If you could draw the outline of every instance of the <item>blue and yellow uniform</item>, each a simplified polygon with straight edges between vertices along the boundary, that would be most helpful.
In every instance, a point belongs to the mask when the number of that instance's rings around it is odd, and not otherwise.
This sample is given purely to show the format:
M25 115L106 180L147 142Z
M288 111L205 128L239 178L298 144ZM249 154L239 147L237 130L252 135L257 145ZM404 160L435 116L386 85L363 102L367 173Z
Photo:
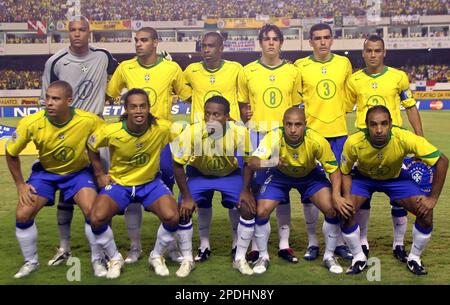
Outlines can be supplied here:
M69 200L83 187L95 188L94 180L91 171L87 169L89 165L89 159L86 152L86 144L89 136L105 123L96 115L79 109L71 108L71 119L64 124L60 125L50 122L45 109L21 119L16 131L11 140L6 143L6 150L12 156L18 156L30 141L34 142L39 154L39 162L33 165L32 173L27 182L35 187L38 195L49 199L49 202L53 202L55 190L60 189L64 194L65 199Z
M352 66L347 57L331 54L330 59L324 62L316 60L313 55L297 60L294 64L299 68L301 75L301 89L302 101L304 105L307 123L308 127L315 130L324 136L330 143L332 150L339 162L342 152L342 148L348 134L346 120L346 103L345 84L352 72Z
M350 136L345 144L340 167L343 174L350 174L355 163L357 162L352 182L352 193L363 197L370 198L371 194L377 191L384 192L389 196L391 200L395 200L423 194L419 187L408 175L401 171L403 160L408 154L412 154L417 158L421 159L426 165L433 166L437 162L441 154L441 152L424 138L416 135L409 131L394 126L391 131L389 140L387 144L380 148L375 147L371 144L367 130L360 131Z
M194 124L187 128L180 137L181 141L179 149L172 149L174 152L174 161L182 165L187 165L187 182L192 196L194 200L200 208L206 208L211 207L214 191L221 192L222 198L222 204L226 207L231 209L238 203L239 197L242 187L242 179L241 170L238 165L237 156L242 156L246 163L252 150L249 133L247 129L232 122L227 122L226 129L223 137L215 138L207 134L204 123L200 123Z
M136 202L141 202L146 208L156 200L162 196L171 193L167 186L163 183L159 177L160 165L160 153L165 146L176 137L177 133L172 131L171 122L163 119L158 119L146 131L140 134L135 134L127 129L126 121L111 124L106 126L99 130L90 137L88 143L89 148L94 152L98 152L100 147L109 147L111 158L111 166L109 170L109 175L114 183L103 188L100 194L105 194L109 196L124 210L131 201Z
M322 135L315 131L307 128L305 132L303 141L295 147L286 142L283 128L279 128L268 133L264 138L258 148L254 151L253 156L257 157L262 160L268 160L272 158L280 157L287 166L281 166L276 168L272 168L269 175L259 193L256 199L269 199L279 201L283 201L289 199L289 192L292 188L296 188L302 196L302 202L309 202L309 198L322 188L331 186L324 174L318 169L316 161L320 162L327 173L334 173L338 168L338 164L334 155L328 142Z
M150 104L150 112L156 117L162 119L170 120L172 104L172 92L176 94L183 100L187 100L191 95L191 89L186 83L181 69L177 63L160 57L155 64L147 66L141 64L136 56L135 58L122 62L116 70L108 84L106 94L114 98L119 96L124 88L130 89L135 88L139 88L145 90L149 96ZM170 148L168 145L161 153L161 163L162 179L171 189L174 183L172 161Z
M209 98L217 95L222 96L228 100L230 104L230 117L237 121L240 121L240 114L238 102L237 85L238 75L242 69L242 65L237 62L232 61L222 60L219 67L215 70L211 70L207 68L204 62L199 62L191 64L185 69L184 74L186 81L192 89L191 106L191 122L194 123L202 122L204 119L204 104Z

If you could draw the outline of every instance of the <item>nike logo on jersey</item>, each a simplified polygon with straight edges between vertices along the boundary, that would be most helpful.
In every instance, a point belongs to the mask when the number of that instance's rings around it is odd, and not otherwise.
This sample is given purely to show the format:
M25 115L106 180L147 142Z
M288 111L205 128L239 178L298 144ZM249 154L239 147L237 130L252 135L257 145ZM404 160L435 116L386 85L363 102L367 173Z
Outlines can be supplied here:
M62 64L64 65L65 66L71 63L72 62L67 62Z
M198 70L192 70L193 73L200 71Z
M258 70L259 69L251 69L251 72L254 72Z

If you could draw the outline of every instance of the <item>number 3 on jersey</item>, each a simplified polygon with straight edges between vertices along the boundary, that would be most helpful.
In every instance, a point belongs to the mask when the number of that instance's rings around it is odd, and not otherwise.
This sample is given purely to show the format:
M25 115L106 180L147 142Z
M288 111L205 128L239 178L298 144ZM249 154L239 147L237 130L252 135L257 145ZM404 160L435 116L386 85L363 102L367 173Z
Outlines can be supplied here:
M267 107L274 108L276 108L281 105L283 97L281 92L279 88L273 87L269 87L271 88L266 89L263 95L263 99L264 103Z
M332 80L328 79L324 79L319 82L316 87L316 91L319 97L325 100L331 99L336 93L336 85Z

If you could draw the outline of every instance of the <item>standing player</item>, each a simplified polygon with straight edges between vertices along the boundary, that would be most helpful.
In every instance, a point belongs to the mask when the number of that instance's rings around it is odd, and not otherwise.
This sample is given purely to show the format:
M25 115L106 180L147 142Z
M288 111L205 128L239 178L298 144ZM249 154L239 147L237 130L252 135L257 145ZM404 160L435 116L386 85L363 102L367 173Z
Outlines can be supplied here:
M301 93L305 111L308 127L322 134L328 141L336 158L339 162L343 146L348 134L346 120L345 95L344 90L346 81L350 76L352 72L351 64L348 58L331 53L331 46L333 42L332 30L328 24L317 24L311 27L309 44L313 49L313 55L295 61L295 65L300 69L302 81ZM308 235L308 247L304 256L305 260L314 260L319 256L319 250L316 230L318 215L318 210L313 204L303 204L305 219ZM346 259L351 259L351 255L340 237L336 249L336 254Z
M183 205L181 215L183 215L183 206L188 206L188 217L190 222L191 212L195 206L201 209L210 208L215 191L220 192L222 197L222 205L230 210L237 211L236 207L239 201L239 197L242 187L242 175L238 163L237 156L243 156L245 162L251 151L250 137L247 129L243 126L239 126L230 120L230 104L223 96L213 96L207 100L204 106L204 121L191 125L181 137L182 143L178 155L174 149L174 174L180 190L179 202ZM211 253L199 253L200 261L206 260ZM238 224L231 221L233 235L235 234ZM232 253L234 253L237 241L233 236ZM187 165L186 172L182 166Z
M337 237L340 233L339 222L332 202L345 201L340 194L341 186L341 174L338 168L338 164L329 144L324 137L314 130L307 128L304 111L294 106L285 112L283 120L283 128L273 130L266 135L254 153L249 163L249 167L254 170L270 167L270 173L257 195L257 212L255 234L257 244L260 251L260 256L253 269L254 273L260 274L265 272L269 265L269 256L267 248L270 232L269 217L273 210L279 203L288 199L290 190L294 188L298 190L302 197L302 201L310 200L324 213L325 219L323 226L323 230L326 246L323 262L331 273L340 273L344 271L333 256L336 246ZM324 174L316 167L316 160L321 162L325 171L330 175L332 186Z
M196 123L203 122L204 118L204 107L207 100L215 95L222 96L229 102L230 108L229 116L236 121L240 121L240 115L237 97L237 84L238 74L243 68L238 62L222 60L223 46L223 38L221 34L216 32L208 32L203 36L201 47L201 54L204 61L191 64L187 67L184 73L187 83L192 87L191 108L191 122ZM211 248L209 240L209 233L212 217L212 210L210 205L199 205L198 208L198 227L200 242L198 253L194 260L201 262L207 260L211 252ZM236 232L239 219L239 214L233 205L229 210L229 216L233 229L233 250L235 247L237 239Z
M111 218L116 214L124 211L131 202L141 202L146 211L155 213L162 222L158 230L155 246L149 257L149 262L159 276L168 276L169 274L163 255L167 247L174 239L180 218L178 208L170 190L160 178L160 154L163 149L174 137L171 131L171 122L163 119L157 119L150 112L150 101L145 91L141 89L131 89L124 97L125 114L121 117L121 121L104 127L89 138L88 144L90 157L98 183L102 188L91 213L91 224L96 240L110 258L107 278L116 278L120 276L123 260L115 244L112 229L107 225ZM183 251L184 260L177 272L177 276L186 277L194 267L192 253L192 240L183 232L183 236L180 247ZM109 147L111 151L111 165L108 175L104 170L100 161L98 151L99 147Z
M191 95L191 91L190 87L186 85L181 69L177 63L164 59L157 54L158 36L156 30L150 27L144 27L137 31L135 38L136 57L121 63L113 75L107 87L107 95L115 98L119 96L124 88L139 88L144 90L148 94L150 101L150 108L153 115L158 118L163 119L169 119L171 114L172 98L172 92L174 92L183 100L187 100ZM127 225L129 237L131 242L130 251L125 260L126 263L134 263L139 259L142 253L140 239L140 228L142 220L142 211L139 203L129 205L125 213L125 218ZM168 187L172 189L173 183L172 158L169 145L167 145L161 153L161 164L162 178Z
M70 107L72 100L72 87L65 81L56 81L48 86L45 97L46 102L45 109L24 118L19 122L16 133L6 146L6 159L17 188L19 200L16 212L16 236L26 262L13 277L20 278L27 276L39 267L37 251L37 238L38 234L34 219L39 211L45 206L54 203L55 192L60 189L66 202L79 205L86 220L85 229L86 236L91 246L92 254L91 258L95 276L101 277L106 276L106 270L101 262L101 257L93 249L96 243L89 224L89 215L97 194L92 173L88 168L89 160L85 150L88 137L103 124L102 120L94 114ZM39 162L34 163L29 179L25 182L22 175L19 154L31 140L38 149Z
M63 49L55 54L47 60L43 74L41 98L44 102L46 91L49 84L57 80L63 80L69 83L72 87L74 91L73 101L71 106L80 109L96 114L102 118L105 101L105 94L108 75L112 75L118 64L117 62L107 50L103 49L95 48L89 45L90 30L89 26L89 22L84 16L75 16L70 19L69 26L69 34L70 46ZM49 260L48 265L57 265L64 261L71 255L70 236L70 227L73 216L73 205L60 200L57 207L57 216L60 239L60 245L57 252L51 260ZM107 151L102 151L102 157L105 161L109 159L109 155Z
M382 38L376 35L370 35L364 43L364 48L362 54L366 65L365 69L355 72L349 79L347 83L347 92L350 111L356 103L356 127L360 129L366 128L364 119L369 108L375 105L382 105L388 108L392 117L392 121L395 126L402 126L402 122L400 106L405 108L408 119L416 134L423 137L422 126L420 116L416 107L416 103L409 88L409 83L407 75L402 71L384 65L384 60L386 53L384 42ZM404 244L404 236L406 232L407 224L407 211L393 203L391 211L394 228L393 255L402 262L406 261L406 255ZM370 199L360 209L357 216L357 221L360 226L362 247L368 257L369 247L367 237L370 208Z
M343 174L343 196L353 204L336 206L345 221L342 229L344 237L352 252L354 257L352 265L346 273L351 274L358 274L365 268L367 259L361 248L360 230L355 218L355 214L364 202L371 197L374 192L383 192L399 205L416 215L416 219L413 229L413 242L410 253L406 259L408 269L418 275L427 274L420 257L430 239L433 225L433 210L438 200L444 184L448 167L448 159L435 147L424 138L406 130L393 126L390 112L385 106L377 105L370 108L366 113L366 123L367 129L361 130L349 137L344 146L342 157L341 169ZM430 195L425 196L418 185L401 170L403 160L408 154L412 154L430 166L436 166ZM357 165L350 176L355 163Z
M252 143L253 147L257 147L260 141L268 131L281 125L283 113L290 107L300 104L301 100L300 94L301 88L300 74L297 68L280 57L284 39L283 34L277 26L270 24L266 24L260 30L258 39L262 53L261 58L245 66L238 78L238 97L242 120L247 124L251 131ZM277 219L279 230L279 256L290 262L296 263L298 260L293 251L289 246L290 222L291 214L289 200L280 205L277 209ZM265 180L264 173L257 173L253 189L255 193ZM254 244L249 256L250 260L255 261L259 257Z

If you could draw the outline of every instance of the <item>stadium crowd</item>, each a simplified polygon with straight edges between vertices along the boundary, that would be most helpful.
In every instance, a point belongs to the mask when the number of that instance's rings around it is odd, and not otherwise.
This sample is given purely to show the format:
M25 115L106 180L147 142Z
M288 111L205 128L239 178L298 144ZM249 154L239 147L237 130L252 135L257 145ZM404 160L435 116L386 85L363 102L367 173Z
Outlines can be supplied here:
M165 1L147 0L135 0L131 3L118 0L101 0L95 1L81 0L81 13L85 15L92 20L108 20L131 19L149 21L181 20L185 19L200 20L206 17L227 18L254 18L258 15L267 15L275 17L303 18L308 17L350 16L361 16L366 14L366 10L370 8L367 0L284 0L280 1L260 0L251 0L247 1L239 0L222 1L204 0L180 1L169 0ZM24 22L28 20L37 18L45 20L64 20L69 9L73 6L72 1L62 0L5 0L0 3L0 22ZM393 1L382 1L380 12L383 17L418 14L423 15L433 15L448 14L450 9L449 1L442 0L395 0ZM320 7L320 13L316 10Z

